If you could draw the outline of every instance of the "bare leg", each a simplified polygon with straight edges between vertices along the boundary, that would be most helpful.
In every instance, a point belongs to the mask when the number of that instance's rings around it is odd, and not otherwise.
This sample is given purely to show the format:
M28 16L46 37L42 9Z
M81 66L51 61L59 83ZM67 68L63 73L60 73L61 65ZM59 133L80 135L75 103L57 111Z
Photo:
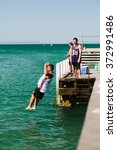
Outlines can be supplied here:
M75 77L77 77L77 70L75 68Z
M75 70L73 70L73 74L75 75Z
M69 63L69 68L71 74L72 72L72 63Z
M72 65L72 72L75 77L75 67L73 63Z
M79 77L80 78L81 77L81 73L79 68L77 71L78 78Z
M74 73L74 68L72 64L72 73Z
M69 65L70 71L71 74L72 72L72 67L73 66Z
M31 99L30 97L30 101L26 109L27 110L31 110L31 107L35 99L34 95L32 93Z
M39 100L40 99L36 99L35 97L34 106L30 109L35 110L36 110Z

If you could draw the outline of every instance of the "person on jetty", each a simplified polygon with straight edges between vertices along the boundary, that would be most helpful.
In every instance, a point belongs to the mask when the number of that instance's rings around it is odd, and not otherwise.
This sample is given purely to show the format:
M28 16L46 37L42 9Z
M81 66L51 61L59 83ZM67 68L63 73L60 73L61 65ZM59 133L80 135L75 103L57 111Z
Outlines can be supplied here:
M38 102L42 99L44 95L48 90L50 83L51 82L53 78L53 74L54 66L53 64L45 63L44 66L44 73L41 77L38 82L38 85L33 92L31 97L30 100L30 101L26 109L27 110L36 110Z
M72 67L73 69L72 62L72 57L71 59L70 54L73 48L73 43L71 42L70 41L69 46L70 48L68 53L67 54L68 59L69 57L69 61L70 73L74 73L71 71L73 70Z
M79 39L75 38L73 40L74 43L70 53L70 57L71 63L73 66L73 71L75 75L76 76L80 78L81 76L80 77L81 74L80 69L81 57L82 49L80 45L78 44L78 40Z

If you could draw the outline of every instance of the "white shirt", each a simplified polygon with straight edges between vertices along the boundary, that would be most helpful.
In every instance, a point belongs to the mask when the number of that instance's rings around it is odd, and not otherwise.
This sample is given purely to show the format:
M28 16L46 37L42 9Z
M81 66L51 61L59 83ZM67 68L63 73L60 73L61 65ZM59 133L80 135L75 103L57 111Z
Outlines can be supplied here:
M38 81L38 88L40 88L41 87L40 92L44 93L48 91L50 83L52 81L53 77L51 79L46 79L44 80L44 78L46 78L45 74L42 75L41 78L39 79L39 81ZM43 80L45 81L43 82ZM42 82L44 83L42 84ZM41 87L42 86L42 87Z

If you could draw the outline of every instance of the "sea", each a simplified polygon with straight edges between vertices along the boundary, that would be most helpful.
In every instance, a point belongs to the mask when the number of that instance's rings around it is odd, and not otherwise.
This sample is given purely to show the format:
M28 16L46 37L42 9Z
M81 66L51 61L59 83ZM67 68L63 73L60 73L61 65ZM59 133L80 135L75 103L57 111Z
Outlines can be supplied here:
M67 44L13 44L1 44L0 47L0 150L75 150L77 146L81 133L84 121L87 108L87 105L79 105L69 108L64 108L56 105L56 63L66 59L66 53L70 50ZM43 67L45 62L53 63L55 67L54 72L54 78L51 84L49 91L39 103L36 111L29 111L25 110L27 106L32 92L35 88L39 79L43 73ZM98 48L101 46L98 44L85 44L84 46L87 48Z

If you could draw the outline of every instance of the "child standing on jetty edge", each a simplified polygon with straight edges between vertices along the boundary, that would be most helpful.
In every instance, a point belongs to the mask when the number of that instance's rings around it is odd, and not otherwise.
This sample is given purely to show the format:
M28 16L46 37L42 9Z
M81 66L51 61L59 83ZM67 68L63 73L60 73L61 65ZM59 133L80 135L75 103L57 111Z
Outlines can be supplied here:
M70 41L69 46L70 47L69 51L66 56L69 58L69 64L70 72L72 75L72 58L70 56L72 55L70 55L73 48L73 43L71 42Z
M48 90L50 83L51 82L53 78L53 74L54 66L53 64L45 63L44 66L44 73L41 77L38 82L38 87L36 87L32 94L31 99L30 97L30 101L26 109L27 110L36 110L37 105L40 99L42 99L44 95ZM33 104L33 108L32 106Z

